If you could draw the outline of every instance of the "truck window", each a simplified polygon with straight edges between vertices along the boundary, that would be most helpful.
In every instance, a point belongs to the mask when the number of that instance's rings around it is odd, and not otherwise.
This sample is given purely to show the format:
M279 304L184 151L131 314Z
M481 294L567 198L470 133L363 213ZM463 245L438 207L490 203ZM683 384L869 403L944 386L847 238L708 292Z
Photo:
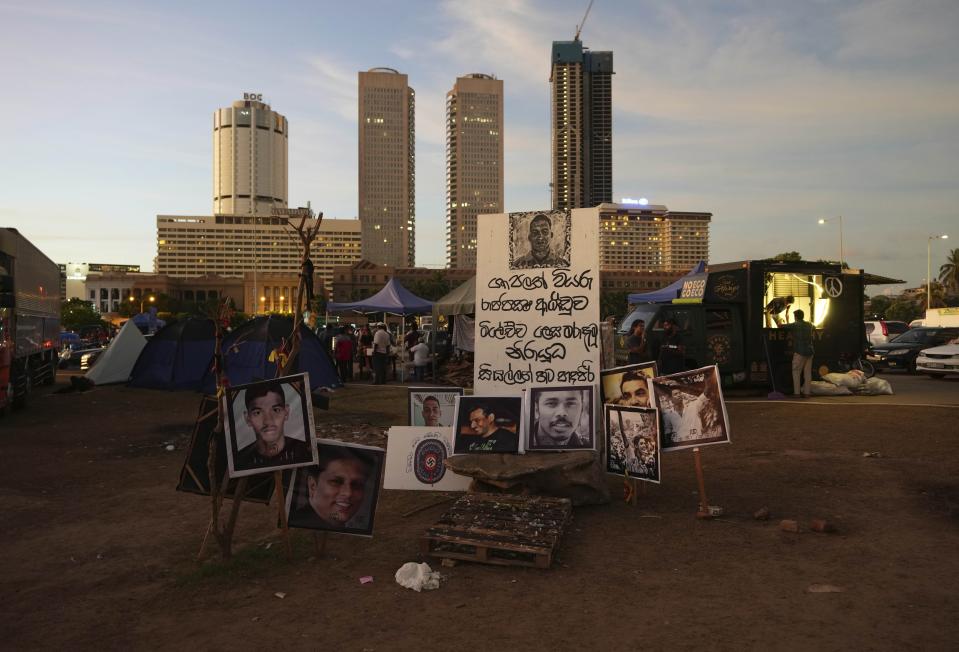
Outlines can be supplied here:
M707 309L705 315L707 332L712 331L723 331L731 329L733 325L732 311L727 308L719 308L715 309Z
M617 329L617 334L624 335L628 332L631 325L635 320L640 319L644 320L648 328L652 319L659 307L658 305L650 304L644 304L637 307L621 321Z
M777 272L766 274L766 287L764 295L764 304L763 327L768 328L780 328L795 321L793 312L800 308L804 313L804 319L817 327L822 325L828 313L831 300L824 290L824 276L819 274L803 274L788 272Z

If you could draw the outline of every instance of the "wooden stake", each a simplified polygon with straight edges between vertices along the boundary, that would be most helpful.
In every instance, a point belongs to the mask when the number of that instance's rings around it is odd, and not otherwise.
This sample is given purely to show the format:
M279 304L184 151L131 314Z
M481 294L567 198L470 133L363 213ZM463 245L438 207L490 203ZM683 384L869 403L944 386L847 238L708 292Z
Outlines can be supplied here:
M701 458L700 449L696 447L693 448L695 465L700 498L699 509L697 513L697 518L709 518L708 501L706 494Z
M224 559L230 559L232 555L232 538L239 512L247 487L248 477L245 476L238 479L229 517L226 525L222 534L222 538L226 543L225 547L221 545Z
M281 470L274 471L275 492L278 498L277 504L280 527L284 540L287 558L292 560L292 549L288 525L286 510L286 501L283 489L282 476L283 474Z
M323 531L322 533L314 532L314 543L316 556L319 558L325 557L325 554L329 532Z

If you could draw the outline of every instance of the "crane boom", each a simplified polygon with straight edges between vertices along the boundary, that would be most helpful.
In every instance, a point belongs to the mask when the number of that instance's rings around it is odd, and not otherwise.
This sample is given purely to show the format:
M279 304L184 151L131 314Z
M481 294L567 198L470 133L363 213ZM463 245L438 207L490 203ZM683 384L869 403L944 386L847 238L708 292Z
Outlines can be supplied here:
M580 35L589 13L593 4L594 0L590 0L582 21L577 27L575 32L574 41L579 40Z

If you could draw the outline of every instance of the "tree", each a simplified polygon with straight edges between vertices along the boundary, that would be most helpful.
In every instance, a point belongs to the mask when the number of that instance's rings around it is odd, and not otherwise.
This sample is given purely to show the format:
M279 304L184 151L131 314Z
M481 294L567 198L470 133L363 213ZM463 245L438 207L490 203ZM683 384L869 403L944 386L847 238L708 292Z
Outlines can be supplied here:
M867 314L876 316L881 319L885 317L886 313L893 302L889 297L882 295L878 295L871 298L868 302L868 309Z
M61 302L61 326L66 330L72 330L84 325L97 324L102 323L100 315L95 310L92 302L83 300L78 298L74 298L67 301Z
M940 266L938 280L952 293L959 293L959 249L953 249L947 254L946 263Z
M937 282L934 282L929 285L931 302L930 300L928 304L931 308L943 307L945 304L945 291L943 285ZM917 303L921 306L923 311L927 305L926 292L926 288L924 285L918 295L920 299Z
M923 313L915 302L908 300L896 299L889 307L886 311L885 316L888 320L902 321L908 323L915 319L919 318Z
M786 262L799 262L803 260L802 256L799 252L793 251L788 252L780 253L774 256L772 260Z
M600 296L600 318L604 319L608 316L615 315L617 323L628 313L628 296L631 292L619 290L621 291L614 291L602 292Z
M408 289L414 294L424 299L431 301L435 301L441 298L450 291L450 284L444 277L443 272L439 271L434 271L428 278L422 279L418 279L411 284Z

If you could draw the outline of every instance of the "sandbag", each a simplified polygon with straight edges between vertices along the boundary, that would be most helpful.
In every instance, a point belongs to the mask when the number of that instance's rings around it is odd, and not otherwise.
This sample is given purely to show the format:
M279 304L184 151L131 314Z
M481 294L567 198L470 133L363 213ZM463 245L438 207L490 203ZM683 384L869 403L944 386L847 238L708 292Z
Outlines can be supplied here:
M848 387L834 384L830 382L820 381L811 381L810 386L811 394L819 396L833 396L850 395L853 393ZM844 376L844 374L827 374L830 376Z
M862 373L857 370L852 370L858 373L829 373L821 377L823 380L834 385L852 389L857 388L862 385L864 377Z
M890 383L886 380L881 378L874 377L866 380L863 386L863 393L874 395L890 395L894 394Z

